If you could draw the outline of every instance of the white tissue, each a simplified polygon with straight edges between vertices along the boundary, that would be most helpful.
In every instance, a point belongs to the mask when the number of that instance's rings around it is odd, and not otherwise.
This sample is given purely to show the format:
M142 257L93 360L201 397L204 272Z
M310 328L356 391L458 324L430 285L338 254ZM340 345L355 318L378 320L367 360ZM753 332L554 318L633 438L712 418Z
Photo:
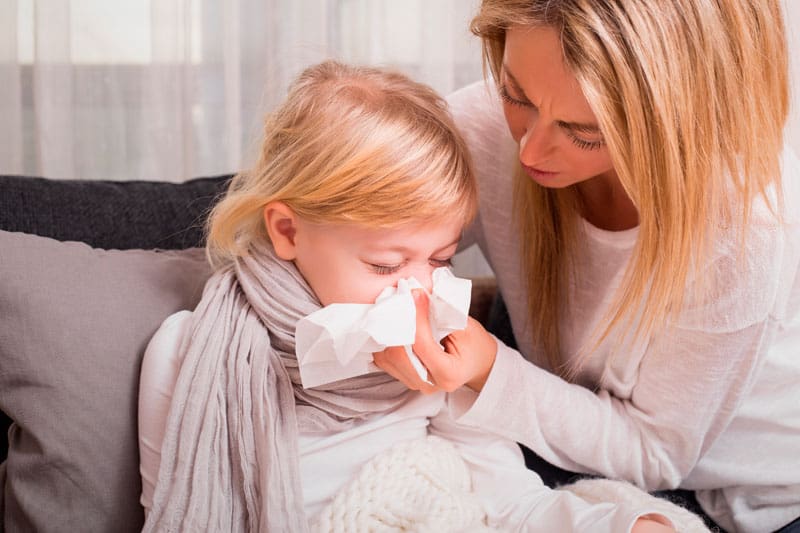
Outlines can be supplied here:
M301 319L296 326L296 352L303 388L309 388L381 370L373 363L373 353L390 346L403 346L412 364L422 379L429 382L427 370L411 349L416 333L416 310L411 290L423 287L415 278L399 279L397 286L384 289L373 304L331 304ZM466 327L472 285L469 280L455 277L447 267L435 269L432 275L432 292L428 294L430 305L429 319L434 337L438 342L450 333Z

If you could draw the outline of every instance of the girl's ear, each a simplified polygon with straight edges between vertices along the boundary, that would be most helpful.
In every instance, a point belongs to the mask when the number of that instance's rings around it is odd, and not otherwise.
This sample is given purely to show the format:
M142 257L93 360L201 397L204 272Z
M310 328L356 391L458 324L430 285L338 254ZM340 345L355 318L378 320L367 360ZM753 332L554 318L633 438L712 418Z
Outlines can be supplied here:
M287 261L292 260L296 257L295 238L297 227L297 216L289 206L282 202L278 201L274 201L265 205L263 213L265 225L270 239L279 258Z

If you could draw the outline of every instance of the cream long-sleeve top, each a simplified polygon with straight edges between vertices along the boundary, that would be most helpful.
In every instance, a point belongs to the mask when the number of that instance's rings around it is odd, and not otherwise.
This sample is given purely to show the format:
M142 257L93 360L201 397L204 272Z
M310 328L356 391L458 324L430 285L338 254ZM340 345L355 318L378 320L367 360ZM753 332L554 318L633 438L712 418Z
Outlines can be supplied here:
M521 452L516 442L455 423L449 413L444 393L429 395L416 394L395 410L359 420L347 431L299 433L299 461L304 507L307 518L313 519L361 469L367 462L400 442L435 435L452 442L464 459L470 471L472 487L487 512L488 525L500 531L549 532L629 532L638 517L661 511L649 504L625 500L619 503L589 503L567 491L553 490L544 485L539 476L525 467ZM151 340L146 350L141 371L139 402L139 440L142 487L141 503L146 510L150 509L160 466L161 450L171 399L181 366L179 347L190 332L191 311L182 311L167 318ZM466 390L460 401L475 401Z
M717 244L705 272L712 273L718 290L701 302L688 302L673 330L636 345L624 344L613 358L609 347L619 340L615 335L592 354L573 385L547 371L544 355L534 344L526 315L526 291L521 269L520 238L512 211L512 177L519 149L507 130L500 100L490 83L479 82L454 93L447 100L471 152L479 185L480 211L471 232L494 272L509 313L519 352L501 345L487 383L475 402L456 414L458 422L473 425L527 445L545 459L565 469L630 481L648 490L680 487L695 490L703 509L728 531L759 532L772 531L800 516L800 278L797 271L800 254L800 163L788 149L782 158L786 212L782 225L770 219L763 204L755 207L743 254L735 236ZM601 230L583 221L585 241L571 289L574 304L560 326L563 357L574 355L603 317L621 280L637 237L637 228L616 232Z

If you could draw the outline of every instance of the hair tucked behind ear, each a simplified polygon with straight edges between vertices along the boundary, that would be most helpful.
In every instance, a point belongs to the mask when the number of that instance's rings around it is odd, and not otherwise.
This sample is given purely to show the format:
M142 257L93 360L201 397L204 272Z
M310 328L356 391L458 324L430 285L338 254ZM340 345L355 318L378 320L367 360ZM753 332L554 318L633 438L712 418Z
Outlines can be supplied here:
M485 58L496 79L500 79L506 31L514 25L550 25L561 35L564 62L576 77L597 118L619 178L638 211L640 223L638 241L610 314L595 336L595 347L617 327L630 328L635 336L646 337L668 324L682 308L689 278L698 272L720 231L747 227L752 202L780 180L779 159L788 107L787 52L779 0L484 0L471 28L483 41ZM564 368L560 356L558 320L567 311L566 286L577 244L575 189L555 190L543 188L519 174L516 212L521 225L524 268L527 275L531 326L544 347L554 369Z
M301 217L313 222L355 224L372 227L390 227L446 217L468 223L476 211L476 189L465 144L456 131L443 99L431 89L400 74L375 68L351 66L327 60L305 70L293 84L285 101L266 121L260 159L254 168L235 177L222 201L214 208L209 219L207 249L213 263L220 264L246 253L252 241L268 238L263 221L263 206L272 201L282 201Z

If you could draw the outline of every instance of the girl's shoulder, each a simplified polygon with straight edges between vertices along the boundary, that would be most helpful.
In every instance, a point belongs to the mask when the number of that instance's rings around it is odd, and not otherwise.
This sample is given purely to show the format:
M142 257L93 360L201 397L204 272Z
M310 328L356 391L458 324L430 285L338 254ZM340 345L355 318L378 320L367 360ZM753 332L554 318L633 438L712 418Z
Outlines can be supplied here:
M192 311L182 310L168 316L161 324L149 342L145 351L143 363L143 369L153 369L157 373L167 367L179 367L181 362L180 355L180 347L190 331Z

